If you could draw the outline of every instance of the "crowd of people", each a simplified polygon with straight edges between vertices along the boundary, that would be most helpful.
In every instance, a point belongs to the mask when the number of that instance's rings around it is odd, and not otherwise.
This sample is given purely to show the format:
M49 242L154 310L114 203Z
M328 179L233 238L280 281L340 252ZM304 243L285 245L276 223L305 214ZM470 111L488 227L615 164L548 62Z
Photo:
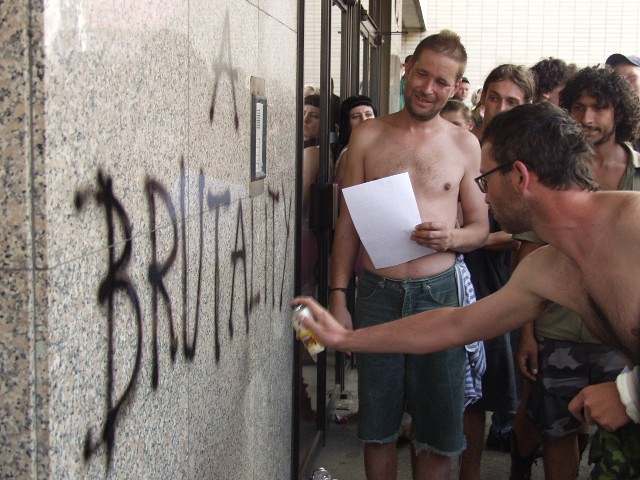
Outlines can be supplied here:
M488 443L511 452L511 479L530 479L532 462L541 454L547 479L577 478L581 456L588 446L592 479L640 479L640 292L636 287L636 276L640 271L639 229L640 189L640 57L614 53L601 65L580 68L556 58L547 58L528 68L507 63L492 70L469 108L470 85L464 74L468 57L457 34L443 31L423 39L405 62L402 90L403 107L399 112L377 118L371 99L360 96L344 100L340 115L336 178L342 188L408 171L423 222L415 227L410 238L434 252L399 265L376 269L362 244L343 200L333 239L330 275L330 303L328 312L308 296L294 300L311 308L315 319L304 322L328 347L358 353L358 437L363 441L365 470L368 480L397 478L397 441L405 412L411 416L414 479L449 478L452 461L460 460L460 479L480 479L486 411L494 412ZM481 398L465 402L465 368L469 367L468 343L485 340L486 362ZM460 287L460 261L468 268L477 302L465 305ZM305 100L305 141L319 110L312 93ZM358 277L355 310L349 311L347 293L355 273ZM305 169L316 162L305 148ZM311 168L306 185L314 181Z

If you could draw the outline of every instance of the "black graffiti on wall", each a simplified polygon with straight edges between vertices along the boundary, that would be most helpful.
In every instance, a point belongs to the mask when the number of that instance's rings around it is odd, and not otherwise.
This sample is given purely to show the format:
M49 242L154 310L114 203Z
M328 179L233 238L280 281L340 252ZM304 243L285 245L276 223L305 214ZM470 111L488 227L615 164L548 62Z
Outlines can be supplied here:
M152 336L152 385L155 390L159 383L158 360L158 296L161 296L166 314L170 339L170 353L172 362L175 362L178 345L174 325L170 298L164 283L164 278L176 259L178 246L178 232L176 212L168 192L160 183L148 177L145 182L145 189L149 210L149 232L151 248L151 261L148 268L148 280L152 288L151 301ZM158 261L156 210L156 196L161 199L170 217L172 229L172 247L167 259L160 265Z
M237 107L235 83L237 75L237 71L233 67L231 48L230 24L228 10L225 16L224 25L222 35L222 42L220 45L218 54L213 66L215 74L211 101L209 113L209 120L212 125L215 115L215 109L219 83L221 75L225 73L228 77L231 85L231 92L233 104L234 116L234 127L237 132L239 129L239 120ZM226 51L227 61L223 60Z
M106 416L99 439L94 439L91 427L86 433L84 443L83 455L86 460L96 452L101 445L105 443L107 470L111 465L117 420L120 410L132 393L139 373L142 355L142 317L140 304L137 292L127 273L132 251L132 225L121 202L114 196L112 180L99 171L97 177L97 190L78 192L75 196L75 205L78 210L82 210L86 203L87 197L92 194L96 201L104 210L106 222L106 240L108 255L106 276L100 281L98 289L98 303L106 307L107 334L106 390L105 394ZM114 361L113 357L114 345L114 302L116 293L123 293L133 308L137 338L135 359L132 374L122 395L114 403ZM119 222L125 239L121 257L116 258L115 228L115 219Z
M261 249L264 255L265 300L268 284L271 284L271 310L275 309L276 285L276 257L282 257L279 310L283 309L284 281L286 274L292 205L291 194L286 204L287 195L283 183L279 191L269 189L264 201L265 221L265 243L261 245L255 243L254 226L254 199L251 200L251 228L250 245L247 241L242 200L237 201L234 242L229 264L220 261L220 212L232 208L230 189L215 193L207 190L204 172L200 171L198 177L198 228L196 284L195 300L189 295L189 257L186 227L187 193L184 161L180 159L179 219L172 196L162 183L148 175L144 182L144 192L148 206L150 255L146 279L150 287L151 353L151 386L155 391L160 385L158 324L166 322L169 339L169 353L172 364L176 361L179 347L171 295L166 285L167 278L172 272L179 250L182 255L181 288L182 292L182 350L185 360L191 361L195 358L200 322L212 320L214 329L213 341L216 364L220 361L221 349L219 334L221 275L221 268L232 268L228 324L230 340L234 334L234 308L236 293L244 294L243 315L245 322L245 333L249 333L251 314L261 303L261 293L254 290L254 263L256 248ZM143 310L139 300L138 289L127 273L134 246L133 228L123 202L114 194L113 179L99 170L95 188L77 191L74 201L77 211L84 211L91 196L104 213L106 222L107 272L98 287L98 303L106 308L107 341L105 415L100 436L95 438L92 427L87 431L84 442L83 456L87 462L104 444L107 470L111 467L117 424L122 407L130 400L137 383L142 362L143 332ZM124 392L116 399L114 375L115 298L116 294L123 294L134 311L136 350L133 369ZM170 222L169 249L161 253L157 236L159 215L162 210ZM282 252L276 252L275 231L276 204L282 204L285 244ZM213 269L213 286L203 283L204 245L214 245L213 260L207 259L206 266ZM213 213L213 241L205 236L205 213ZM213 312L201 312L201 299L205 289L207 298L213 298ZM189 301L194 301L193 322L190 324ZM270 223L267 214L267 201L272 205ZM117 257L116 246L123 244L121 256ZM270 259L271 272L268 271L267 255ZM236 273L241 270L243 275L236 280ZM122 232L123 238L117 239L116 232ZM271 235L271 249L266 241ZM235 288L242 283L240 292Z

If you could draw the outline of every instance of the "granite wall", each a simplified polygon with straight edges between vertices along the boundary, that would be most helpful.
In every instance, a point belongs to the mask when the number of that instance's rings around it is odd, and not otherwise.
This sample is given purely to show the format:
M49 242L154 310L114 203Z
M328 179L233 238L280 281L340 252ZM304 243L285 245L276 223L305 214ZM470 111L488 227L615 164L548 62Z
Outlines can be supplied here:
M0 477L9 478L251 479L288 477L290 465L292 346L287 304L293 293L293 254L295 211L295 122L296 2L292 0L114 0L8 0L1 3L0 114L1 179L0 280ZM251 76L264 79L268 106L266 180L250 189Z

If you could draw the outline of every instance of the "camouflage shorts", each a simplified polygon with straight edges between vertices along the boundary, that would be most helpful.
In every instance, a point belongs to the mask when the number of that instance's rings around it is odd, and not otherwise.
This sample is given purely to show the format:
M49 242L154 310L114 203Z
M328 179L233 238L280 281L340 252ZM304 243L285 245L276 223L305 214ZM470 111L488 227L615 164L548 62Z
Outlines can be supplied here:
M599 429L593 438L589 458L589 462L594 464L591 474L591 480L631 480L640 478L640 424L629 424L614 432L609 432Z
M614 380L617 375L625 366L625 360L623 356L608 346L548 339L539 340L538 375L527 404L527 414L545 436L558 438L580 431L582 426L568 410L568 403L586 386Z

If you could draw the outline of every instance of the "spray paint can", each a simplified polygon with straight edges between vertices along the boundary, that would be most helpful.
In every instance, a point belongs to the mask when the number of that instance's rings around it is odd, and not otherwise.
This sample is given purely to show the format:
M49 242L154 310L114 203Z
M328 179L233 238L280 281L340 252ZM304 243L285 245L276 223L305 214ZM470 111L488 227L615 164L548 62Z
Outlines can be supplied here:
M311 331L303 327L301 323L301 318L313 318L310 310L305 305L298 305L293 308L291 321L297 337L304 345L311 356L315 358L316 355L324 350L324 346L320 344Z

